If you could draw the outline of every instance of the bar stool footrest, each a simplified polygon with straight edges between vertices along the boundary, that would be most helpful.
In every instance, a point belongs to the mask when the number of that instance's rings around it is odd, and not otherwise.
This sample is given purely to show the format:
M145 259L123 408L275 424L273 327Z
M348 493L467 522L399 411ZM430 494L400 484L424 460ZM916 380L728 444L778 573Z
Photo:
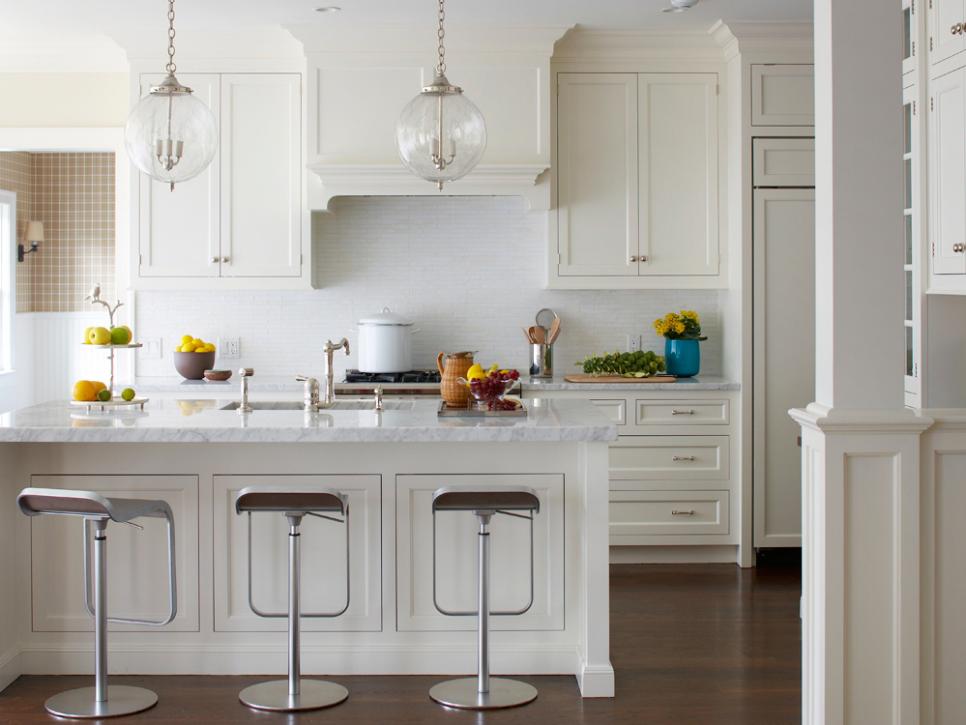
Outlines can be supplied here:
M478 692L478 677L468 677L441 682L430 689L430 697L439 704L449 708L476 710L487 710L508 708L524 705L536 699L538 695L537 689L525 682L505 678L489 677L489 691L485 693Z
M336 683L322 680L304 679L299 681L300 694L293 696L289 694L289 683L287 679L262 682L243 689L239 694L240 702L253 709L279 712L291 712L313 710L334 706L346 700L349 694L346 688Z
M144 688L119 685L108 685L108 700L101 702L95 701L95 687L87 687L65 691L53 696L46 701L45 707L48 712L58 717L76 719L100 719L116 717L138 713L153 707L158 701L157 693Z

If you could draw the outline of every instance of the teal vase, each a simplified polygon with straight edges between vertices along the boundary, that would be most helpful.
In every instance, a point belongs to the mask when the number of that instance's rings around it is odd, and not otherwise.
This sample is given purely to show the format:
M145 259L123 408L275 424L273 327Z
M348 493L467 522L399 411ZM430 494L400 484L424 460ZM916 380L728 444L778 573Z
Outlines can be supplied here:
M698 374L700 369L700 348L698 339L666 339L665 350L666 372L677 377L691 377Z

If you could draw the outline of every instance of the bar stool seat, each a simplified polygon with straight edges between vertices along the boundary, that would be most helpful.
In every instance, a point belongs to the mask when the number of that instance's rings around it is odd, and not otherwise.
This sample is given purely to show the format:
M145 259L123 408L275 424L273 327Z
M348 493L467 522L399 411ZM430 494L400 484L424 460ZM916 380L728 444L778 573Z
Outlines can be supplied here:
M268 681L247 687L239 693L239 700L252 709L281 712L292 712L319 709L336 705L347 699L349 693L345 687L334 682L300 678L300 617L336 617L345 612L349 603L349 509L347 496L336 491L306 486L277 487L271 486L252 486L240 490L235 499L236 514L249 514L248 548L249 606L256 615L264 617L288 617L288 679ZM300 545L300 526L304 516L313 516L344 524L346 528L346 603L338 612L318 613L301 612L300 595L301 566ZM255 607L252 596L251 547L251 514L260 512L283 513L289 524L289 599L287 612L265 612ZM342 515L342 521L333 515Z
M92 491L27 487L16 498L21 512L28 516L49 515L74 516L83 518L85 604L95 620L95 686L66 691L47 699L45 709L57 717L81 719L101 719L133 714L149 709L156 704L158 697L153 691L139 687L108 685L107 644L107 626L109 622L153 626L162 626L172 622L177 613L177 597L175 567L175 534L173 513L166 501L105 497ZM107 616L107 588L106 569L107 525L110 521L137 526L133 521L143 517L166 519L167 525L169 589L169 615L160 621ZM90 527L94 527L94 599L92 604L90 593Z
M533 601L533 516L539 513L540 501L534 489L520 486L492 486L484 488L446 487L435 490L432 501L433 523L433 601L437 610L448 616L477 616L478 625L477 646L477 676L443 681L430 689L430 698L442 705L455 709L488 710L519 706L533 701L538 695L537 689L525 682L506 678L491 677L489 671L489 616L518 615L528 611ZM478 587L477 608L476 612L456 612L445 610L438 604L436 596L436 527L435 520L437 512L472 512L478 518ZM518 610L505 612L491 611L489 607L489 525L492 515L501 514L530 520L531 545L530 603Z

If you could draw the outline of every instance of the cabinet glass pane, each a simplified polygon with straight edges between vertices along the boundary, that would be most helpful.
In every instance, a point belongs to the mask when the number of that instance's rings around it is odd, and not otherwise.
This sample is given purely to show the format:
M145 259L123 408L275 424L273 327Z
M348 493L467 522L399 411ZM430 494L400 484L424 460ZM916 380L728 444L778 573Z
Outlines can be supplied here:
M904 136L903 153L907 154L911 153L912 147L912 104L905 104L903 110L903 126Z
M905 272L906 296L906 314L905 319L911 322L913 319L913 272L910 270Z
M913 233L912 216L910 212L905 215L905 265L913 265Z
M914 375L913 334L913 328L909 327L905 327L906 339L906 375L911 377Z
M910 7L903 10L902 32L903 36L903 60L912 58L912 16Z
M912 163L911 159L906 159L904 162L904 184L905 188L904 192L904 207L908 209L912 209Z

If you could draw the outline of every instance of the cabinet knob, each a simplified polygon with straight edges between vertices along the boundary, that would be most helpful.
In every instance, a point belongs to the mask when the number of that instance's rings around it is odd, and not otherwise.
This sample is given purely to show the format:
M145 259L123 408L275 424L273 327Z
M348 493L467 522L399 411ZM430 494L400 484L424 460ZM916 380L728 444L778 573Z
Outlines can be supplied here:
M963 33L963 23L957 23L952 26L951 27L950 31L952 35L957 35Z
M219 262L220 258L216 256L215 257L211 257L210 262L212 264L216 264Z
M630 258L630 262L633 263L640 261L638 256L631 256Z
M642 255L639 257L639 261L643 263L648 261L648 257L644 255Z
M221 262L226 264L230 262L230 257L226 256L222 256L224 257L221 257Z

